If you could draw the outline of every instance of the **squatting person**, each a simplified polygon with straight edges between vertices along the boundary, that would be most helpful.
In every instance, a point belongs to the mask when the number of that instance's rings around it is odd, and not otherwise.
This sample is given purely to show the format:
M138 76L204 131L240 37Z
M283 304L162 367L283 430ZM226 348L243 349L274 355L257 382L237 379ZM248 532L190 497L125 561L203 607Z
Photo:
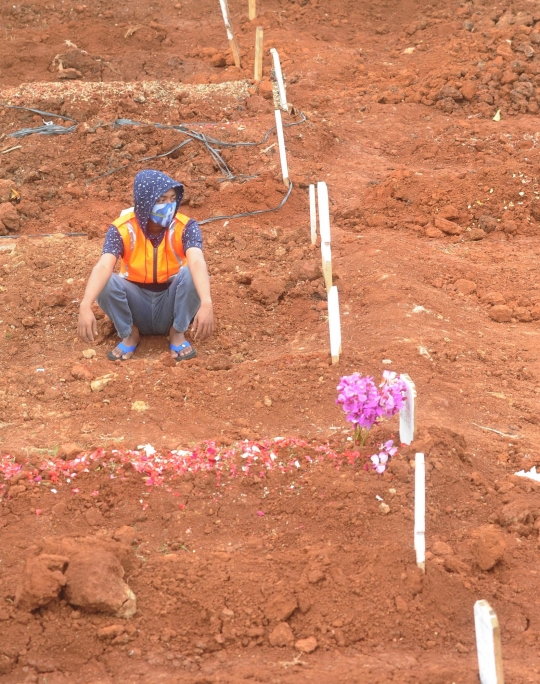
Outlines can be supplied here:
M78 336L86 342L92 342L98 333L92 305L95 300L112 321L122 342L107 353L111 361L125 361L133 355L142 335L169 335L171 355L177 362L196 357L196 351L184 337L191 322L195 340L201 340L213 334L214 324L209 277L202 250L202 237L198 223L178 212L184 193L183 185L160 171L145 170L138 173L134 180L134 208L121 213L107 231L101 257L91 272L81 304L78 322ZM120 263L119 274L113 272L118 259Z

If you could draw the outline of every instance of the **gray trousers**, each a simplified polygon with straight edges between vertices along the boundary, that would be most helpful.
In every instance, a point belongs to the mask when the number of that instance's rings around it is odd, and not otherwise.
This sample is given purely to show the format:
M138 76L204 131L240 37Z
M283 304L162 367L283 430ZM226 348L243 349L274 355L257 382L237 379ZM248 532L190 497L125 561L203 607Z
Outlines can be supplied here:
M120 338L124 339L130 335L134 323L142 335L167 335L172 324L178 332L185 332L200 307L200 299L193 282L189 268L185 265L178 273L167 290L162 292L151 292L113 273L97 299L98 304L112 321Z

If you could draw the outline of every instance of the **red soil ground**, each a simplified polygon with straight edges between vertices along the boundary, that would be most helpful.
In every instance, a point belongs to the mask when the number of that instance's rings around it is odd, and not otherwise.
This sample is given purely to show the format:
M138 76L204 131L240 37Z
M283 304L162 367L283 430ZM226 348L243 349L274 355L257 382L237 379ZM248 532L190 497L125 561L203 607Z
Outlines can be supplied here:
M230 0L244 69L231 65L217 0L194 3L3 3L0 99L74 117L80 122L74 135L1 139L0 162L0 176L23 195L16 212L0 209L5 232L23 235L84 231L88 237L25 237L0 243L0 452L23 469L2 484L0 516L0 682L52 684L188 682L477 682L472 604L486 598L500 617L506 680L515 684L540 681L538 571L539 486L512 473L540 464L538 407L540 388L539 188L540 14L535 3L375 2L263 2L261 18L249 23L246 3ZM115 333L103 316L92 359L75 336L78 303L108 225L131 201L131 181L143 163L86 185L86 181L130 160L166 152L183 139L179 134L150 127L94 128L118 116L163 123L181 123L229 142L259 140L273 124L268 53L262 84L239 96L238 85L216 96L194 95L186 84L214 84L251 78L255 25L265 28L265 46L278 48L288 83L288 98L308 119L285 132L294 192L281 212L203 226L218 326L214 338L197 345L199 359L172 368L163 338L144 338L133 362L113 365L105 359ZM150 443L164 453L211 439L221 445L285 435L307 441L291 455L302 459L327 442L338 454L350 447L348 426L335 402L338 377L355 371L379 377L385 367L411 375L418 389L418 439L401 451L384 475L326 461L291 472L217 480L212 473L189 474L155 487L130 467L111 471L112 451ZM273 134L262 147L232 148L224 154L234 173L259 175L246 183L223 184L204 147L193 142L174 157L149 162L186 183L188 213L198 219L277 206L284 194ZM344 354L338 366L331 366L319 250L310 246L307 185L320 179L330 186L334 280L340 291ZM137 613L127 620L78 608L70 587L92 559L106 555L137 596ZM136 96L76 98L43 96L45 82L65 82L58 63L78 82L175 81L181 89L174 105ZM413 452L425 451L428 471L427 573L417 571L412 546ZM21 576L42 588L67 562L71 579L59 598L36 610L20 599ZM103 446L89 473L78 472L76 482L51 481L46 460L92 452ZM0 107L1 134L42 123L40 115ZM30 83L37 95L16 100L11 88ZM109 373L116 374L101 392L92 392L90 382ZM293 644L313 636L317 649L305 654ZM371 438L372 444L396 431L394 421ZM38 554L61 556L46 568ZM141 414L131 409L137 400L149 405ZM384 515L375 496L381 496L391 509Z

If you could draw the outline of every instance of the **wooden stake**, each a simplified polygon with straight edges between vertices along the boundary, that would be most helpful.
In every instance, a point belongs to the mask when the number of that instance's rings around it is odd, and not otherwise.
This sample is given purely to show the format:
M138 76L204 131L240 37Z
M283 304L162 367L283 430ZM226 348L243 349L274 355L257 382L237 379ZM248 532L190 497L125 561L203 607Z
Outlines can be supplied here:
M404 374L400 376L406 386L406 394L404 406L400 411L400 442L406 445L410 445L414 439L416 414L415 409L415 400L417 395L414 383L408 375Z
M277 82L279 95L279 100L280 108L285 111L288 111L285 88L281 67L279 56L277 50L273 47L270 51L272 55L274 64L274 71Z
M257 14L256 5L256 0L248 0L248 17L250 21L251 21L256 18Z
M282 172L283 181L286 187L289 188L288 166L287 163L286 152L282 122L281 114L281 110L275 110L276 130L277 131L278 143Z
M425 509L426 505L425 496L425 462L423 453L417 453L415 459L415 507L414 530L414 546L416 554L416 561L419 568L425 573Z
M311 238L311 244L315 244L317 237L317 225L316 202L316 198L315 185L310 183L309 188L309 196L310 216Z
M23 148L22 147L22 145L17 145L5 149L0 152L0 154L6 154L15 150Z
M332 360L332 364L338 363L342 351L341 344L341 330L339 306L338 290L336 286L332 286L328 293L328 310L330 337L330 347Z
M481 684L504 684L504 676L502 658L502 653L500 631L498 619L496 614L487 601L483 600L478 600L474 605L474 614L478 661L479 665L479 675Z
M327 292L329 292L333 285L332 272L332 263L331 248L329 243L321 243L322 268L325 285Z
M219 0L227 33L227 36L236 67L241 69L240 53L230 18L230 14L227 0Z
M318 205L319 219L319 227L321 238L321 243L326 243L330 244L331 240L330 235L330 223L329 206L328 189L325 182L319 182L317 185Z
M257 82L261 81L262 77L263 69L263 27L256 27L255 51L254 72L254 80Z

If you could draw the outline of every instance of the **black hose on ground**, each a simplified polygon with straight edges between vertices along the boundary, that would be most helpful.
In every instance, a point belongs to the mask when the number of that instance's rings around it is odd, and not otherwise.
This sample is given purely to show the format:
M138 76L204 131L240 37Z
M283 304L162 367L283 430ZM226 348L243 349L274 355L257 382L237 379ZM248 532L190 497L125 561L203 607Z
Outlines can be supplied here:
M167 125L156 123L151 123L155 128L173 130L188 136L188 139L164 153L150 156L131 161L121 167L117 167L86 181L86 185L122 170L133 164L169 156L174 152L195 140L203 143L218 167L225 177L219 181L247 180L258 176L234 175L216 147L255 147L266 143L271 133L276 130L275 126L269 129L259 142L252 141L232 142L222 141L190 129L182 125ZM5 137L21 138L33 134L61 135L74 132L79 122L72 118L28 107L11 105L0 103L2 107L28 111L44 116L56 117L68 121L72 121L75 125L68 127L60 126L51 122L45 122L43 126L32 128L26 128L9 134ZM293 183L289 180L289 186L286 194L278 206L273 208L240 213L234 215L213 217L200 221L199 225L221 220L229 220L278 211L282 208L289 198L293 188ZM147 124L129 119L117 119L110 124L99 124L96 128L108 126L117 127L129 125L140 126ZM29 235L25 237L43 237L55 235L63 235L71 237L83 236L87 233L64 233L33 235ZM302 124L307 120L303 112L297 112L302 119L282 125L284 128ZM22 236L14 235L0 236L0 239L16 239Z

